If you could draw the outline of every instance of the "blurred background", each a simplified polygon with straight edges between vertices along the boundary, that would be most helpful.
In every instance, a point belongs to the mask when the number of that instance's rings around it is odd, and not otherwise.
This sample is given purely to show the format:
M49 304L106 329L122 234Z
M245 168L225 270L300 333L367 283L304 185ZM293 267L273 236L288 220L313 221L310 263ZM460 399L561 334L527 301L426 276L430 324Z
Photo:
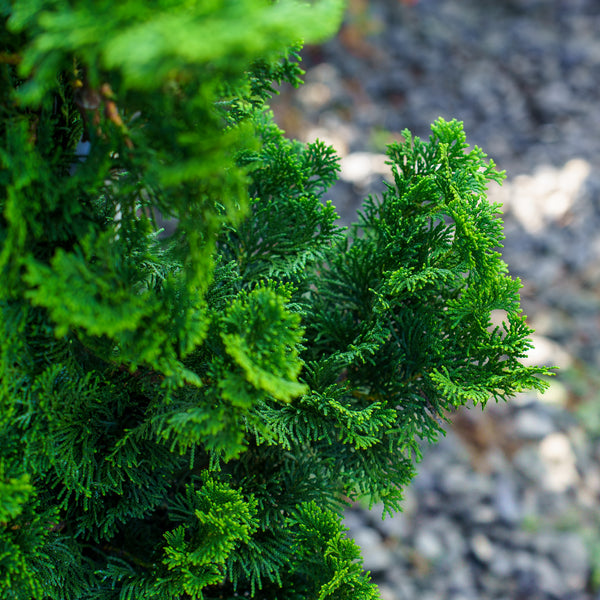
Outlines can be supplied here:
M400 139L404 127L427 139L432 121L439 117L463 120L468 141L481 147L507 175L504 185L490 190L490 200L501 203L506 233L504 256L512 275L523 279L522 306L536 332L529 361L561 367L546 395L523 394L507 404L463 411L453 416L453 426L437 446L425 447L417 477L406 493L403 513L382 521L380 506L369 512L359 505L349 510L345 519L385 600L600 599L600 235L600 89L600 0L350 0L345 22L337 38L322 46L304 48L305 85L296 90L284 86L273 105L277 121L288 135L308 142L318 138L334 145L343 160L340 182L328 193L346 224L367 195L381 193L387 173L385 144Z

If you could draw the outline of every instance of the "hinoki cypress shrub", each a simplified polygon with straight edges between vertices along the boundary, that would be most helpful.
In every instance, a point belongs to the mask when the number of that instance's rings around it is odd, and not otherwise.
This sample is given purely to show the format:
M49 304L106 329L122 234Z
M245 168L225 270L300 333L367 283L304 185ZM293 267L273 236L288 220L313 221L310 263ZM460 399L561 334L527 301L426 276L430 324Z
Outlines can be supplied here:
M401 509L402 489L413 477L419 439L436 440L451 409L472 401L484 405L528 388L542 389L544 369L521 365L531 332L519 310L519 282L510 278L499 253L503 228L495 207L486 201L486 184L502 177L479 148L468 149L461 123L437 120L427 143L405 132L405 142L388 147L395 180L381 198L368 198L356 225L347 230L337 227L335 208L323 200L339 169L335 151L320 142L305 145L286 139L267 109L273 82L299 83L298 40L318 41L335 30L343 7L335 0L302 4L281 0L114 2L18 0L0 3L2 23L0 57L0 596L4 599L149 599L221 598L366 600L378 595L340 521L344 505L360 496L383 503L388 514ZM160 234L158 215L178 220L174 235ZM491 326L493 312L505 311L502 327Z

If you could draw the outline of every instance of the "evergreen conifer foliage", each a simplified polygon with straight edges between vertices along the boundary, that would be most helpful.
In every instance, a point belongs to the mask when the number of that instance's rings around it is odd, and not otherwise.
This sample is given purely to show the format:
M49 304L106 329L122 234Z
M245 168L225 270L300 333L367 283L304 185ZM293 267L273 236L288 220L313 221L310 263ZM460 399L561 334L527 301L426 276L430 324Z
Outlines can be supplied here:
M266 108L275 81L299 85L298 40L317 41L335 31L343 8L338 0L202 2L0 1L0 282L0 597L8 599L96 600L277 598L366 600L379 596L361 567L359 552L340 522L347 500L365 496L398 511L403 489L413 475L419 437L435 440L450 409L468 403L507 398L523 388L543 389L545 369L521 365L531 332L519 310L519 282L511 279L499 254L503 225L485 195L488 182L502 178L480 149L469 149L460 122L436 121L429 142L410 137L388 149L395 179L382 198L368 198L357 224L347 231L337 226L335 208L323 198L340 169L334 150L319 142L306 145L286 139ZM177 219L177 231L170 237L159 235L157 213ZM492 327L491 313L506 313L502 326Z

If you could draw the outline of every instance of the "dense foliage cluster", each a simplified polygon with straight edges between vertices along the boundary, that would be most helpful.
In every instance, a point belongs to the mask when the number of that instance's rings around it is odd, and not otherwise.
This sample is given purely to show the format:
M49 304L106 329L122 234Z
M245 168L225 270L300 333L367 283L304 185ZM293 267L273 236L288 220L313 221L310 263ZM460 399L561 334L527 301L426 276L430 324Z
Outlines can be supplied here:
M368 198L357 224L347 231L337 226L334 206L322 199L340 169L334 150L319 142L305 145L286 139L267 109L274 82L300 83L299 41L318 41L336 30L343 8L337 0L301 4L290 0L113 2L2 0L0 4L0 593L2 599L110 600L230 598L367 600L378 596L339 520L346 501L364 496L394 512L413 473L419 438L435 440L450 409L467 403L506 398L524 388L543 388L542 369L522 366L530 332L519 309L519 282L510 278L499 254L503 225L485 196L487 182L502 178L478 148L468 149L461 123L437 120L427 143L409 135L388 149L395 179L381 198ZM158 216L178 220L174 235L160 234ZM505 311L502 326L491 326L493 312Z

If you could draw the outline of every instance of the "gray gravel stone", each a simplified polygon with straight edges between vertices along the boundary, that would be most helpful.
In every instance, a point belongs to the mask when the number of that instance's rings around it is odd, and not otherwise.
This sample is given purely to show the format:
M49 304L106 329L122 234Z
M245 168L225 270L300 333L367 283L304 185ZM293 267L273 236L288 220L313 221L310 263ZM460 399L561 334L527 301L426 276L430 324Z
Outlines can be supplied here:
M565 582L571 590L578 590L583 588L587 580L589 573L590 556L587 548L581 537L575 533L564 533L560 538L559 542L550 550L550 555L564 575Z
M347 510L344 515L343 524L349 529L351 534L360 529L364 527L365 519L365 515L361 511L357 510Z
M550 598L563 599L567 591L564 576L551 561L542 557L537 557L535 564L535 572L537 576L538 587L540 591L547 594Z
M500 520L509 525L514 525L518 523L522 517L522 508L519 499L514 479L503 474L500 474L497 479L495 492L493 498L494 508L497 513Z
M546 473L546 469L545 464L540 455L538 446L533 444L527 444L518 451L513 458L513 463L518 470L532 483L539 486L543 483Z
M510 557L510 553L502 549L496 547L495 551L489 563L489 571L495 576L501 579L507 577L512 573L513 565Z
M518 438L524 440L541 440L555 431L555 426L551 417L534 408L531 410L521 410L516 416L514 427L514 431Z
M458 563L456 567L450 572L448 582L450 591L456 593L464 593L468 590L470 591L473 585L473 577L469 566L463 563Z
M410 525L409 518L406 513L400 512L391 517L387 516L384 520L379 519L371 524L386 537L396 540L401 540L408 537L410 529Z
M467 542L464 531L461 528L457 527L454 521L450 521L448 527L444 528L442 532L444 547L445 548L444 563L448 565L451 570L455 569L457 564L463 562L467 554Z

